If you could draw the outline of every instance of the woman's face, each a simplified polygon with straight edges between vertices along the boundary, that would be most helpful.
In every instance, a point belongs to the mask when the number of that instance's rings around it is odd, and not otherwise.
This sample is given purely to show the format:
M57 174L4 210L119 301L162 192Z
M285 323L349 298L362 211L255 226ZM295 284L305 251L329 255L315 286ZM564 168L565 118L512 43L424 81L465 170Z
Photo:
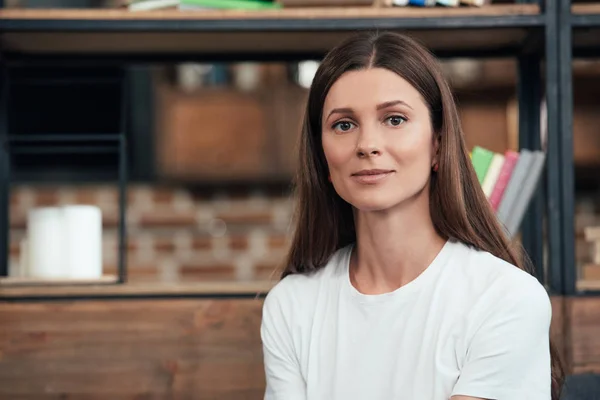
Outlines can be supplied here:
M340 196L359 210L368 211L385 210L424 196L417 196L427 188L435 154L433 135L428 107L417 90L397 74L381 67L344 73L330 89L324 103L322 126L322 144L334 188Z

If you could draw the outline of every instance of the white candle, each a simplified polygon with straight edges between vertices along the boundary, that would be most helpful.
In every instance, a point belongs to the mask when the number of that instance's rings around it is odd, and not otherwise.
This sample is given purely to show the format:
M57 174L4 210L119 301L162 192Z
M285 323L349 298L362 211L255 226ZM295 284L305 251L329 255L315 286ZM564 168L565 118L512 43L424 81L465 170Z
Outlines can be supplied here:
M28 232L29 251L27 252L28 276L38 278L66 278L68 274L64 260L63 249L62 210L57 207L44 207L31 209L28 214L27 228Z
M99 207L88 205L71 205L63 207L64 258L69 277L76 279L93 279L102 277L102 215Z

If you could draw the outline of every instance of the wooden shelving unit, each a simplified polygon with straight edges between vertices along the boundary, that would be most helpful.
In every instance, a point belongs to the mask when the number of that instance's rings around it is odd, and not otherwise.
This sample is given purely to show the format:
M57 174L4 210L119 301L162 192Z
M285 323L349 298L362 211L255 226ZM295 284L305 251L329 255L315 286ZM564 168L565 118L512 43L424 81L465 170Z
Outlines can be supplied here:
M433 8L318 8L259 11L219 11L203 12L161 11L133 12L121 10L80 10L0 9L0 44L5 66L37 65L48 63L69 65L109 63L123 65L128 63L197 60L247 60L251 59L282 60L317 58L342 39L357 31L389 30L407 33L418 39L441 57L516 57L519 62L519 81L521 147L539 149L539 107L542 84L546 88L549 114L548 191L545 201L551 209L547 221L550 245L549 276L543 277L552 292L561 292L563 285L563 225L569 221L562 207L569 207L568 195L562 191L561 171L572 166L572 162L560 157L560 135L558 114L562 109L556 88L563 78L555 67L560 61L557 44L561 26L558 20L559 0L547 0L543 9L537 4L494 5L485 7ZM542 203L538 202L524 224L524 244L536 263L542 263ZM0 193L0 230L8 226L8 168L4 165L0 170L0 177L5 184ZM116 291L140 291L146 295L161 292L160 288L131 289L123 273ZM55 287L49 292L35 287L36 291L51 297L72 291ZM547 66L545 81L541 80L540 68L543 57ZM7 239L1 236L0 254L7 254ZM237 292L233 285L219 286L222 290ZM6 101L0 107L0 115L6 116ZM7 135L5 123L0 130L0 138ZM168 289L170 295L177 296L177 291ZM24 297L34 294L26 291L21 293ZM6 274L6 267L1 267L0 274ZM102 287L99 291L113 290ZM186 288L192 292L202 290ZM5 150L0 157L8 156Z

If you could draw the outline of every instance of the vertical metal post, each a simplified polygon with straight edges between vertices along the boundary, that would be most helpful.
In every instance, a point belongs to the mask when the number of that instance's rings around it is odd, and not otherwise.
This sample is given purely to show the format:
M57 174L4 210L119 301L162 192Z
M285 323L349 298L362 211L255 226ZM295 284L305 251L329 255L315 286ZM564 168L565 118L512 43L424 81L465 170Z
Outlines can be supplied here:
M546 184L547 192L546 197L547 203L548 285L550 294L562 294L564 290L563 283L562 233L561 206L561 184L560 131L559 126L560 122L559 113L559 68L558 45L559 36L558 23L558 0L546 0L545 5L545 14L546 22L545 26L546 74L547 129L547 167Z
M574 214L575 203L573 129L573 100L572 77L572 52L571 1L567 0L558 1L559 6L557 12L558 36L557 40L559 68L558 80L559 106L559 128L561 188L561 196L560 211L562 228L561 232L563 277L563 294L572 296L576 291L575 231Z
M10 155L8 147L8 111L9 81L8 71L2 59L0 61L0 276L8 276L9 240L9 236L10 181Z
M119 241L118 258L119 262L118 267L118 283L125 283L127 279L126 257L127 251L127 231L126 227L127 223L126 217L127 199L127 166L128 162L127 155L127 150L128 111L129 99L127 74L124 74L121 81L121 104L120 127L119 154L118 176L119 194Z
M541 150L540 123L540 104L541 96L540 57L536 55L521 55L518 59L518 86L517 90L519 103L519 147L534 150ZM543 251L543 235L542 230L543 226L544 198L542 185L539 185L529 206L521 227L523 245L535 268L536 276L541 282L545 282Z

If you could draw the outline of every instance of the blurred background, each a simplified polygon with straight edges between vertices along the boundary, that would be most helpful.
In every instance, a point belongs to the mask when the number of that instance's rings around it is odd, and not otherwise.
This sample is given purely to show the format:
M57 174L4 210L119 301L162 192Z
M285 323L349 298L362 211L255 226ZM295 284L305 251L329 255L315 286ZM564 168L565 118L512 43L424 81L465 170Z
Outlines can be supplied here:
M346 33L362 28L398 26L432 46L454 91L469 151L479 147L497 155L525 149L561 152L547 157L545 168L533 182L525 216L512 240L523 241L553 299L553 333L570 377L567 399L596 399L600 391L600 253L600 62L595 58L600 47L600 2L563 2L463 1L283 0L279 2L239 0L6 0L0 14L2 57L2 182L1 250L6 261L0 277L0 399L260 399L265 388L259 332L262 299L278 278L278 270L289 247L294 199L292 188L300 127L309 88L321 55ZM287 17L297 29L280 28ZM294 38L289 32L309 32Z
M269 279L287 250L293 206L291 186L297 155L295 151L310 82L318 61L308 60L295 63L255 63L183 64L119 69L77 68L78 73L90 73L97 83L72 83L68 87L24 84L13 89L15 114L14 131L25 134L48 131L77 133L118 131L121 119L122 85L128 85L128 159L129 181L127 195L127 261L129 282L249 281ZM33 207L79 204L90 204L101 208L103 217L103 273L118 275L118 186L103 181L117 176L118 154L94 154L83 156L77 152L60 154L19 154L15 157L14 174L29 182L13 184L11 196L11 236L10 265L17 275L21 258L20 243L27 232L27 213ZM489 61L443 60L445 70L455 89L469 150L477 144L495 151L518 150L518 113L515 88L516 71L515 62L507 59ZM576 157L584 166L600 159L600 146L594 147L594 122L585 124L575 133ZM586 99L581 111L589 113L594 101ZM46 67L34 73L48 74L51 69ZM64 179L78 181L73 183L52 183ZM51 72L66 73L62 68ZM588 79L586 89L593 89Z

